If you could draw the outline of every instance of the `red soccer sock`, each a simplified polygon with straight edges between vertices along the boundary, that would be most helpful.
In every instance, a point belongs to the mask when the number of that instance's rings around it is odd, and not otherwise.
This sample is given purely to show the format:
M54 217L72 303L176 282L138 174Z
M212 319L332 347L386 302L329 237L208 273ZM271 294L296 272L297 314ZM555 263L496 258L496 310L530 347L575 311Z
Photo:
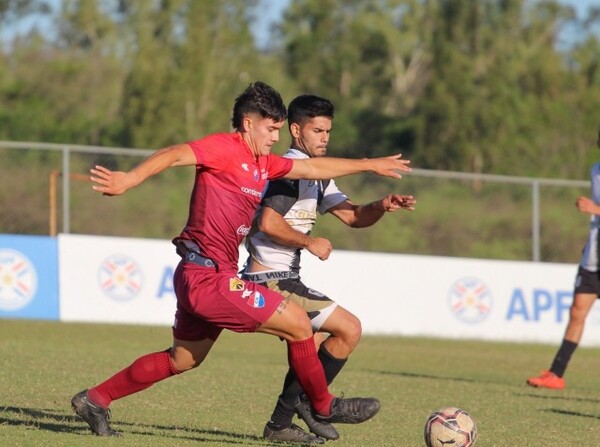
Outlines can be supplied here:
M304 391L309 398L314 409L317 413L326 416L330 415L330 407L334 396L329 393L322 365L318 357L313 337L300 341L288 342L288 359L290 366L294 371L298 380Z
M158 352L145 355L137 359L128 367L122 370L104 382L88 390L88 396L93 402L102 407L108 408L112 401L143 390L160 381L179 373L172 365L169 354L169 350Z

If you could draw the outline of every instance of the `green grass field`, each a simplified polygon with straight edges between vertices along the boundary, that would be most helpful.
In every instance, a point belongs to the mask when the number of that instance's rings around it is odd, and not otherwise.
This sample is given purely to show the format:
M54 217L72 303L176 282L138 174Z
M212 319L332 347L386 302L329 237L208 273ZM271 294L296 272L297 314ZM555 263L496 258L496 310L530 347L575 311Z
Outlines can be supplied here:
M168 347L171 329L164 327L72 324L48 322L0 320L0 446L124 446L277 446L261 439L262 429L270 414L285 372L285 345L274 337L225 333L201 368L163 382L143 392L114 402L112 406L113 427L123 432L123 438L100 438L92 435L85 424L72 414L69 401L72 394L97 383L143 354ZM361 446L423 447L422 425L430 412L444 406L457 406L466 409L477 422L479 432L478 447L586 446L600 444L600 349L582 348L576 354L567 375L568 387L563 392L533 389L525 385L525 378L549 365L555 346L368 336L364 339L332 387L334 393L349 396L377 396L382 402L382 410L375 418L361 425L338 425L341 439L326 444L338 447Z

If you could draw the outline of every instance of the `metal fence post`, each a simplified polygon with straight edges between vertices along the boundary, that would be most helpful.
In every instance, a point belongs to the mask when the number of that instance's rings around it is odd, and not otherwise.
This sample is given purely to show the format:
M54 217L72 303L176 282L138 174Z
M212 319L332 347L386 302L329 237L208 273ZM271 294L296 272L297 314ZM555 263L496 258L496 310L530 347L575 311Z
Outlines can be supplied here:
M63 208L63 233L68 234L70 231L70 150L68 146L64 146L63 149L63 166L62 170L63 174L62 176Z
M540 253L540 193L539 189L540 185L539 181L535 180L532 183L532 260L535 262L539 262L541 258Z

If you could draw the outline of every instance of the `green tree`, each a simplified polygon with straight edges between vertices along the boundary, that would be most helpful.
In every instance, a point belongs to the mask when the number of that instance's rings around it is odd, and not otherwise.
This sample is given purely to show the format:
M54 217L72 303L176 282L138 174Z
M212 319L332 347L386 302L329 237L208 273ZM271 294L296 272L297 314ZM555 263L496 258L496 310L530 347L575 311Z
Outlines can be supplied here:
M198 2L194 0L161 1L158 5L147 2L139 3L128 8L128 20L131 24L134 51L131 57L132 63L125 85L123 108L125 139L128 145L142 147L154 147L204 135L209 132L228 130L230 112L229 108L235 95L242 87L254 80L250 73L258 53L250 33L247 16L252 3L236 0Z
M573 11L552 1L531 4L522 0L500 1L491 0L478 2L446 0L437 2L435 30L432 49L434 63L432 77L418 111L420 123L418 161L430 168L527 175L556 173L562 156L556 152L562 140L544 137L552 126L557 110L565 110L565 96L569 91L569 73L562 57L557 50L557 35L562 25L573 18ZM543 156L546 164L540 166L539 159Z
M105 135L115 120L121 95L122 67L115 54L116 30L111 20L100 9L97 1L72 1L63 3L57 21L57 40L51 41L40 29L35 29L26 36L15 41L7 58L8 71L3 76L0 94L5 105L4 113L0 113L0 135L6 139L97 144L111 142Z
M289 75L297 81L300 90L317 93L331 98L341 111L336 118L336 137L333 144L335 148L344 148L343 155L376 155L389 152L390 147L404 146L411 131L407 124L427 82L430 60L424 41L428 25L423 2L392 0L369 1L327 0L324 5L323 1L303 0L292 3L285 15L280 31L283 36L283 55Z

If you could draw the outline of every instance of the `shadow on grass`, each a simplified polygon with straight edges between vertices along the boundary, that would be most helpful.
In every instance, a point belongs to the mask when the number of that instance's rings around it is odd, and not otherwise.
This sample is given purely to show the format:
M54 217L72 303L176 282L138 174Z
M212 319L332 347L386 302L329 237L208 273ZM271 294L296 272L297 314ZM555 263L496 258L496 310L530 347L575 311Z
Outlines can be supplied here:
M552 409L546 409L542 410L543 412L560 414L561 415L572 416L588 418L596 419L600 420L600 415L587 414L579 412L550 408Z
M595 404L600 403L600 399L594 398L586 398L574 396L561 396L551 395L553 396L530 393L514 393L515 396L520 397L534 398L544 400L556 401L579 402L593 403ZM550 408L546 409L541 409L542 412L560 414L558 415L572 416L596 419L600 420L600 415L590 414L567 410L554 408Z
M577 411L574 411L562 410L558 408L548 408L544 410L541 410L546 413L553 413L560 414L566 416L576 416L581 418L585 418L596 419L600 420L600 416L596 414L589 414L581 413Z
M269 442L259 436L220 430L208 430L168 425L148 424L135 424L124 422L118 422L112 427L126 435L143 435L159 437L163 437L201 442L218 442L230 444L245 445L276 446L281 444ZM7 406L0 406L0 426L7 426L33 428L58 433L66 433L81 436L93 436L84 421L77 416L54 410Z
M477 380L470 379L459 377L449 377L433 375L418 373L413 373L398 371L373 371L379 374L386 375L391 375L405 377L424 379L444 380L453 381L475 383L480 381Z
M600 399L596 398L588 398L573 396L567 396L547 395L531 393L514 393L515 396L520 397L524 397L541 399L546 400L570 401L575 402L583 402L600 403Z

